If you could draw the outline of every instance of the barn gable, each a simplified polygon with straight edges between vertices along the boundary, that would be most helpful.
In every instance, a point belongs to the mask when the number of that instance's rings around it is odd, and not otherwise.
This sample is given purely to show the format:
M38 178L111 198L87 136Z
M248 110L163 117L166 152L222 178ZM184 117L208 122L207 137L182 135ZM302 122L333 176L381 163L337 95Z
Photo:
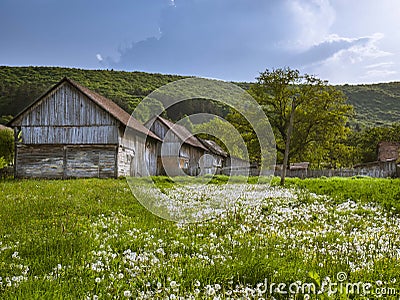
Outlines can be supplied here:
M18 116L11 125L20 127L22 140L24 144L118 144L118 121L113 116L91 100L89 97L73 86L68 81L64 81L54 89L36 102L23 113Z

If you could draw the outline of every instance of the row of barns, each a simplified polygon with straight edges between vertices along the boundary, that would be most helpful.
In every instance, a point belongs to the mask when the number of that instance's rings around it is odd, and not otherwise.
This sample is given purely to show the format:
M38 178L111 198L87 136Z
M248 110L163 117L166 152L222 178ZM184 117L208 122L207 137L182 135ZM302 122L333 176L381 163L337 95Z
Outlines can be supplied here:
M14 175L18 178L73 178L98 177L103 178L125 176L167 175L174 176L187 174L192 176L217 173L238 174L248 171L248 162L232 157L213 141L201 139L193 135L184 127L159 116L153 118L143 125L112 101L96 93L68 78L64 78L15 117L9 124L14 130L15 148Z

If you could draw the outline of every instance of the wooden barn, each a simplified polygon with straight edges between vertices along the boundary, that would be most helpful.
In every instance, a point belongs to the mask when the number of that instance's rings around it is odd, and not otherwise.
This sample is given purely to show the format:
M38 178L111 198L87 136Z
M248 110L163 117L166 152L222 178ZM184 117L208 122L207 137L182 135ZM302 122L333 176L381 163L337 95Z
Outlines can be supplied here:
M200 159L208 150L197 138L184 127L158 116L145 123L150 127L150 130L158 136L162 141L162 145L159 153L158 170L159 174L171 176L187 175L196 176L201 173Z
M201 142L209 151L202 157L200 161L201 171L201 175L210 174L221 174L224 163L228 156L227 152L226 152L214 141L206 139L199 139Z
M14 128L15 144L15 178L67 178L98 177L102 178L122 176L140 176L149 174L154 176L157 171L157 155L160 139L152 133L148 131L145 127L112 101L65 77L57 84L10 121L9 125Z

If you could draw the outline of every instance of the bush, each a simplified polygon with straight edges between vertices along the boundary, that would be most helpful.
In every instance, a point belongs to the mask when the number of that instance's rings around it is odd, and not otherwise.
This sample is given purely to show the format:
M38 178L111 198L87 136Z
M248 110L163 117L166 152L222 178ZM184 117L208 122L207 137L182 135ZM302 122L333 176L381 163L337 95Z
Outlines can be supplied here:
M3 162L0 159L0 166L3 163L7 165L11 164L13 162L14 152L14 142L13 131L6 129L4 130L0 130L0 158L3 158Z
M7 165L6 160L2 157L0 157L0 170L6 167Z

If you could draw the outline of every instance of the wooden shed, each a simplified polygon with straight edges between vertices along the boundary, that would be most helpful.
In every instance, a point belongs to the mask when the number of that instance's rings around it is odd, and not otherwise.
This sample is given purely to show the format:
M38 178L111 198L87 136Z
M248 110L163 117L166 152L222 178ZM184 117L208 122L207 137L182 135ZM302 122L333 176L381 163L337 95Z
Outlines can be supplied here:
M197 138L184 127L158 116L145 123L149 126L151 131L157 135L162 141L162 145L159 152L158 165L158 170L159 174L171 176L186 175L196 176L200 174L200 159L208 150Z
M201 171L201 175L208 174L221 174L224 163L228 156L227 152L226 152L214 141L206 139L199 139L202 143L209 151L202 157L200 161Z
M157 155L160 139L152 133L148 131L145 127L112 101L65 77L57 84L10 121L9 125L14 128L15 144L15 178L66 178L97 177L104 178L130 175L135 176L147 175L146 168L152 176L156 174L156 167Z

